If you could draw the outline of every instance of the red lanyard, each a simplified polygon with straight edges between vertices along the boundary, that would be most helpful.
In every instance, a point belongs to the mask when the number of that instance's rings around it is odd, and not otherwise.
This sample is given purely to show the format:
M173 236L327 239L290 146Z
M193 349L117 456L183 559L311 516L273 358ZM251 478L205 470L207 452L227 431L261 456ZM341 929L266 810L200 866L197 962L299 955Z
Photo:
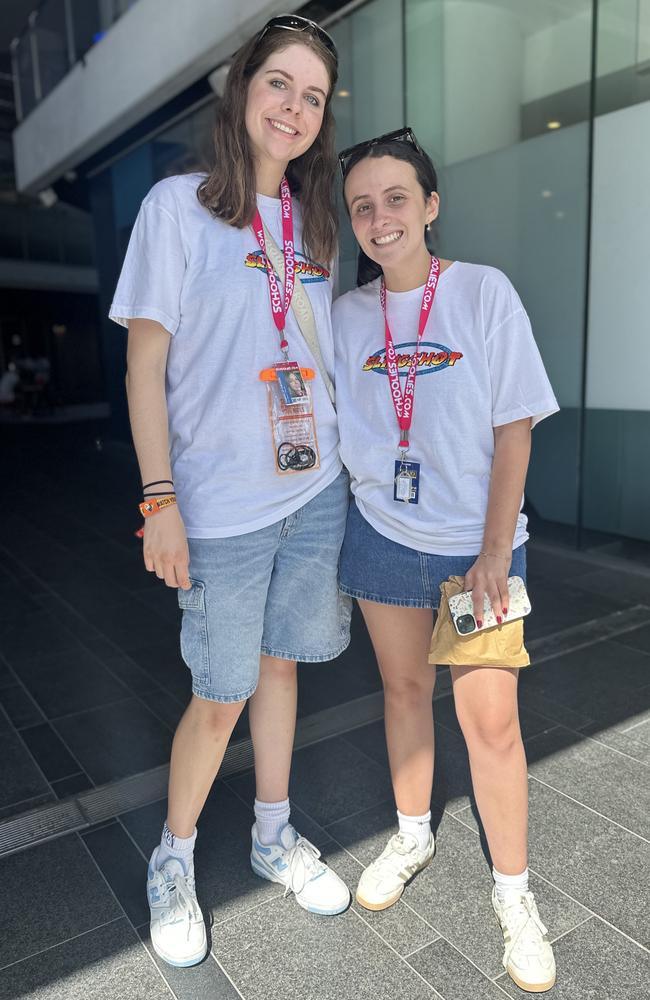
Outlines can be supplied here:
M409 443L408 438L413 416L416 371L419 361L419 348L425 328L433 303L440 273L440 260L432 256L428 279L424 290L419 320L417 346L412 358L403 393L401 387L395 348L386 313L386 286L382 275L380 290L380 301L385 321L385 354L391 395L401 433L399 447L402 451L408 449Z
M283 302L275 273L267 254L263 223L257 207L253 220L253 229L265 259L273 319L280 336L280 346L283 352L287 353L288 343L284 334L287 314L291 304L295 281L295 252L294 248L291 193L287 178L283 176L280 187L282 215L282 226L285 276L284 281L284 302Z

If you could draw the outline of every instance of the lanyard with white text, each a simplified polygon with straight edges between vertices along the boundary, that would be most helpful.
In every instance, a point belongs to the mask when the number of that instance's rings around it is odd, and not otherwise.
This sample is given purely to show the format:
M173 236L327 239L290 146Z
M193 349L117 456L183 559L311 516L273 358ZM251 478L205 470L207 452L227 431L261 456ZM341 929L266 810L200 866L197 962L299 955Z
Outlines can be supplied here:
M380 286L380 302L384 316L385 326L385 353L390 392L400 431L399 449L401 454L401 460L395 463L396 470L394 500L413 503L418 503L419 481L419 463L406 461L406 453L409 447L409 434L413 417L416 372L419 361L419 348L433 304L440 273L440 260L432 256L429 273L423 295L419 318L417 344L413 353L403 393L401 388L397 356L387 317L386 302L386 289L383 277Z
M295 282L295 250L294 246L291 193L286 177L283 177L280 187L281 201L284 262L284 300L283 302L275 273L267 254L263 223L257 207L253 220L253 230L264 256L269 286L270 299L273 318L280 337L280 347L286 359L289 345L285 335L286 316L290 308Z

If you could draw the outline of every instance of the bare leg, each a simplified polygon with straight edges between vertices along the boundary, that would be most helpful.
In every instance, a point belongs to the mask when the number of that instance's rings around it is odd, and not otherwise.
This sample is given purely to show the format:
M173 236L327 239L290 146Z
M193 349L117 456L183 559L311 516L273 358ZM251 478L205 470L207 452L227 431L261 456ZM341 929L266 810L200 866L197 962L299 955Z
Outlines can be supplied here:
M280 802L288 797L291 760L295 733L297 702L297 670L295 662L262 655L260 663L260 676L257 689L249 701L249 719L255 759L256 789L257 798L264 802Z
M474 793L486 835L494 867L504 875L520 874L527 866L528 806L527 766L518 717L517 694L518 669L512 668L468 667L455 666L451 670L456 710L468 749Z
M199 698L193 695L189 705L179 723L173 741L170 769L168 813L167 822L170 829L176 836L183 838L191 836L223 759L228 742L245 702L221 703Z
M366 623L377 658L384 688L386 737L393 785L397 807L403 814L411 816L422 815L429 810L433 780L434 746L432 698L435 681L435 666L428 665L428 654L433 627L433 612L428 609L397 607L361 600L359 604Z

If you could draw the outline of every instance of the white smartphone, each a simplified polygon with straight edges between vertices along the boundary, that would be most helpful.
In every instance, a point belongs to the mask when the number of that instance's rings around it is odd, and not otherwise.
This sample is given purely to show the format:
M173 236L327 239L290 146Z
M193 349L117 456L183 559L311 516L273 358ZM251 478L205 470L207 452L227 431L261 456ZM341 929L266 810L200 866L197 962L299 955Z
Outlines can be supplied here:
M484 615L482 628L478 630L473 612L472 592L468 591L449 597L448 602L450 612L454 626L458 634L462 636L469 635L476 631L484 631L498 625L491 603L486 594L484 601ZM508 615L504 622L509 622L527 616L531 610L531 604L522 578L518 576L508 577L509 605Z

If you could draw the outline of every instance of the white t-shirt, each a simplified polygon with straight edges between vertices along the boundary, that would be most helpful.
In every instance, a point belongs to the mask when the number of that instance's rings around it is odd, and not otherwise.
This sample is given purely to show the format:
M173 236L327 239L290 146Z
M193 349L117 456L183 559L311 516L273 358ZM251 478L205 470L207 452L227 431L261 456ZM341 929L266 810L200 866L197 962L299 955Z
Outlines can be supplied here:
M475 555L482 546L494 445L493 428L530 416L534 423L559 410L520 299L505 275L491 267L455 262L441 276L420 349L408 459L421 463L419 501L416 505L392 499L399 431L386 370L384 324L379 297L380 278L337 299L333 307L338 415L342 460L351 473L352 489L360 512L381 535L422 552L455 555ZM406 292L387 292L387 315L397 353L402 392L416 342L423 286ZM519 513L513 548L528 539L525 515Z
M204 175L194 174L166 178L151 189L139 210L109 315L124 327L131 318L148 318L160 323L172 334L167 363L166 386L172 471L179 507L188 536L201 538L233 536L256 530L282 519L303 506L334 480L341 469L335 413L314 359L301 334L291 308L285 321L290 359L317 372L311 384L321 464L318 469L284 475L277 474L268 413L266 385L259 379L260 371L282 360L270 306L268 281L260 248L250 226L240 230L214 218L198 201L196 191ZM302 251L300 207L294 198L293 210L297 273L311 301L325 366L331 376L334 362L331 323L331 280L328 268L305 258ZM281 200L259 195L256 200L264 221L278 245L282 247Z

